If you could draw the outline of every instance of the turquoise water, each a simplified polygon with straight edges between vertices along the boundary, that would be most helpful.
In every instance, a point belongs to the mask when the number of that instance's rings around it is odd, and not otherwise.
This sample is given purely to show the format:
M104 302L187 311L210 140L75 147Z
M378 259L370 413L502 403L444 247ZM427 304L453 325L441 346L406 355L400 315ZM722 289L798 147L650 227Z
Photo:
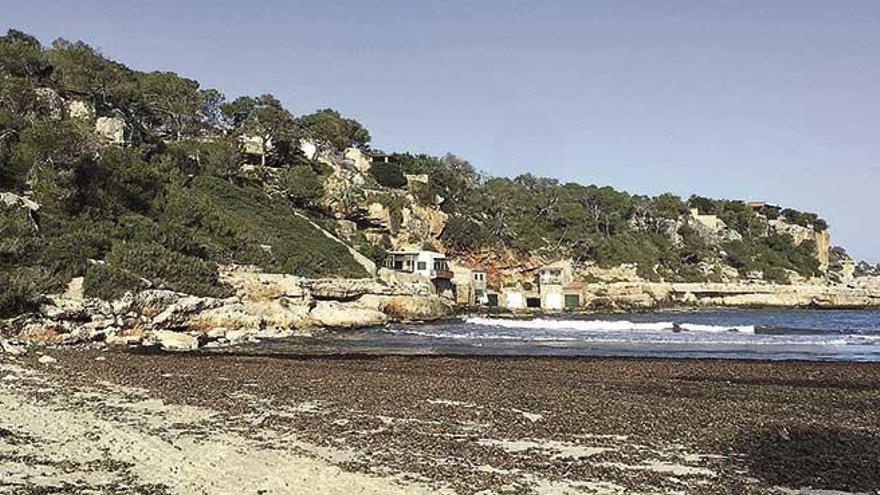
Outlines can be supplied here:
M559 316L524 319L469 317L428 324L396 324L357 330L328 332L318 337L288 341L267 341L247 346L248 350L271 353L302 352L487 355L616 356L676 357L743 359L880 362L880 310L725 310L677 311L604 315Z

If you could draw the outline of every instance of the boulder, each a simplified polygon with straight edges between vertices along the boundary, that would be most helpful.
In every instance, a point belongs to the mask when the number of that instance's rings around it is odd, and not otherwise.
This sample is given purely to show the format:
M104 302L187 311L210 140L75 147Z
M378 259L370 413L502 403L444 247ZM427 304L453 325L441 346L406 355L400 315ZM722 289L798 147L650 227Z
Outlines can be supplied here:
M53 364L57 363L57 360L51 356L47 355L42 355L38 360L39 363L44 365Z
M95 131L106 143L114 145L121 145L125 143L125 122L123 119L116 117L99 117L96 122L95 127Z
M312 139L306 138L300 140L299 144L299 148L301 152L305 155L307 159L312 160L316 159L319 154L320 148L317 142Z
M0 204L9 207L21 207L32 211L36 211L40 209L40 205L27 197L18 195L10 192L0 192Z
M355 305L329 301L319 301L311 311L310 315L313 325L327 327L339 327L346 328L377 325L385 324L389 318L384 313L375 309L368 308Z
M74 277L69 283L65 292L63 295L66 299L77 301L82 301L84 298L84 277Z
M225 303L219 307L206 310L192 316L188 321L188 326L192 328L207 331L214 328L230 328L239 329L249 333L254 333L264 328L283 329L298 327L309 319L309 304L301 300L293 300L285 298L275 300L263 301L255 301L245 300L241 302Z
M181 298L176 302L168 307L152 319L153 326L157 328L180 328L189 326L189 321L191 317L205 310L216 308L222 305L222 301L214 298L207 298L195 296L186 296Z
M90 120L94 118L95 114L94 106L90 103L82 100L72 100L67 103L67 113L69 117L75 119Z
M175 351L186 351L198 349L199 345L199 341L197 337L190 335L186 333L169 331L153 331L152 337L163 349Z
M436 290L432 283L425 277L420 274L400 272L384 268L379 268L377 276L380 281L393 288L393 294L398 295L413 295L426 296L434 294Z
M366 295L358 300L358 304L364 307L383 312L389 318L400 321L420 321L440 319L451 316L454 312L452 306L448 301L436 296L394 296Z
M243 299L248 299L256 301L277 299L282 297L294 299L306 299L309 295L303 286L305 278L285 274L269 274L236 269L227 269L221 272L221 280L233 287L237 295Z
M7 354L11 356L20 356L26 354L27 349L24 345L18 344L5 340L0 340L0 351Z
M239 329L234 330L228 330L225 334L225 338L228 342L233 343L237 343L246 340L255 333Z
M351 147L344 150L343 155L346 162L351 164L356 170L362 173L366 173L370 170L372 162L372 158L364 151L358 148Z

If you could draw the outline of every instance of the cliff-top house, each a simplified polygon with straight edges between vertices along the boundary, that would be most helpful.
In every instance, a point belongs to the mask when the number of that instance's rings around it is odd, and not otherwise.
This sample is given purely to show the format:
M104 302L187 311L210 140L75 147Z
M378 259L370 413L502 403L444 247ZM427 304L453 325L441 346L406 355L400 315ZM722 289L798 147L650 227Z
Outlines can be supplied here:
M449 266L448 261L445 255L437 252L420 250L413 250L409 251L388 251L384 267L392 270L401 272L419 274L430 280L439 294L445 294L452 297L452 280L454 275Z

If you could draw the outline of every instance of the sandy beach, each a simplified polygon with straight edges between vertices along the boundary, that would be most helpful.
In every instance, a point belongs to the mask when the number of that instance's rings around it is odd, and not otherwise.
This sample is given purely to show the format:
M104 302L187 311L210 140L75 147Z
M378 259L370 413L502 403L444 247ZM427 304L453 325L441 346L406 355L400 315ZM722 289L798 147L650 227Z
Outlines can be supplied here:
M33 353L23 357L0 356L0 493L457 493L566 494L681 493L708 494L875 493L880 486L880 366L869 364L786 363L690 360L351 356L291 356L164 354L49 349L52 361Z

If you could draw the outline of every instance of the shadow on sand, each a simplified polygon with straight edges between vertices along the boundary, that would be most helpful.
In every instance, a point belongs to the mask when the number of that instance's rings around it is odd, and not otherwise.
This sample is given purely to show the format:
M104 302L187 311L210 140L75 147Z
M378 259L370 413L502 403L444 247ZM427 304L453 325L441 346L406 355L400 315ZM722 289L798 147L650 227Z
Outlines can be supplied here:
M751 474L772 485L793 488L806 488L860 492L874 492L880 489L880 436L855 430L810 426L797 426L784 428L757 430L741 437L734 449L746 463Z

